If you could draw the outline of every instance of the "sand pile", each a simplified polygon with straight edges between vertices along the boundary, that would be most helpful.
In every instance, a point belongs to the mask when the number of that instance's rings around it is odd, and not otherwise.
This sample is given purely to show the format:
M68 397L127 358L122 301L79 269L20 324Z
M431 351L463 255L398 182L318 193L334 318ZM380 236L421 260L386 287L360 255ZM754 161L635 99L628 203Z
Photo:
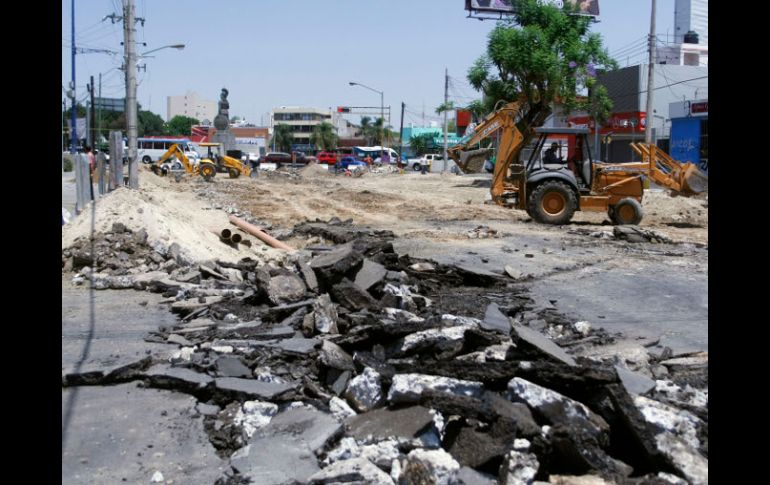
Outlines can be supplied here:
M215 210L204 200L196 199L193 193L171 190L172 182L149 173L140 173L140 190L120 188L97 200L95 214L95 232L109 232L114 222L120 222L133 231L145 230L148 235L148 245L165 248L176 242L181 248L181 253L193 261L202 261L215 259L234 262L248 256L262 255L275 250L263 251L264 246L257 241L253 249L242 247L238 250L222 243L212 231L220 231L225 228L235 230L235 226L229 223L227 214L221 210ZM88 238L91 233L92 207L90 203L82 213L62 229L62 249L71 247L77 238Z
M644 192L643 206L645 214L645 222L672 225L680 224L707 227L708 223L708 194L695 197L672 197L665 191L649 190Z

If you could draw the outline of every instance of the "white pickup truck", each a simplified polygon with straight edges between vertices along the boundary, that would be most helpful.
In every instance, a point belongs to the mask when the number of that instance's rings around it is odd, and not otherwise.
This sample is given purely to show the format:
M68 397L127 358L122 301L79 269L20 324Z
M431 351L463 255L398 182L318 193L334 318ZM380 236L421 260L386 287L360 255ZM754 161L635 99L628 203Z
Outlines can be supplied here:
M407 166L412 168L415 171L421 171L424 165L428 171L434 161L443 161L443 154L426 154L419 158L408 159Z

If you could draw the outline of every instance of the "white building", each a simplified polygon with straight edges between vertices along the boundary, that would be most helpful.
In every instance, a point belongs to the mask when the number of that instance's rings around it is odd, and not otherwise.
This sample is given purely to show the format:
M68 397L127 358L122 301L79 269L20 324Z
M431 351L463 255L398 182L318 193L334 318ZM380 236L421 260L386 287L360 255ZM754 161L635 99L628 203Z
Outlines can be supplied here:
M676 0L675 5L675 41L680 42L684 42L684 35L691 30L699 35L699 44L704 45L708 45L708 0Z
M197 93L188 91L185 95L179 96L171 96L167 97L167 120L171 119L175 116L185 116L195 118L202 122L206 120L212 123L218 112L218 105L216 101L212 101L201 99Z
M328 109L305 107L297 107L283 106L278 108L274 108L270 114L270 131L272 135L275 125L280 124L291 125L294 139L294 145L293 149L303 151L312 150L315 148L310 145L310 137L315 127L324 122L332 124L338 136L342 138L346 137L351 129L345 119L336 112Z
M656 64L699 66L708 66L708 5L707 0L676 0L674 13L675 21L675 34L672 42L662 47L658 47L656 55ZM691 32L697 33L697 43L686 34Z

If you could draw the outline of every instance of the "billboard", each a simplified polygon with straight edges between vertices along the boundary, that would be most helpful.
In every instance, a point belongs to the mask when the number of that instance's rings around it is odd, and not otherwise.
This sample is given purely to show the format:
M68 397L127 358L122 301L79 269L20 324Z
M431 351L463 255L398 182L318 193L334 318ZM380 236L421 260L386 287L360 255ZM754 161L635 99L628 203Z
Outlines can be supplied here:
M94 100L94 104L95 108L107 111L125 112L125 98L104 98L96 97Z
M465 0L466 10L478 12L494 12L511 14L515 11L514 0ZM552 5L561 8L567 3L577 5L582 15L599 16L599 7L598 0L537 0L540 5Z

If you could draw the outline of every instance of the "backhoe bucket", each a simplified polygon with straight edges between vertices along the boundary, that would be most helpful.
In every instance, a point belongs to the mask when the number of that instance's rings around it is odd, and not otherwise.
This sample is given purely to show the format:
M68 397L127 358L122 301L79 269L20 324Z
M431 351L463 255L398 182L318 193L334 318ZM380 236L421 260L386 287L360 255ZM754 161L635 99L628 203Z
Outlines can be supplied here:
M697 165L689 163L688 166L684 167L684 172L682 180L682 184L685 191L690 193L699 194L708 191L708 174L699 169Z
M494 151L492 148L482 148L480 149L464 151L460 153L460 161L456 164L466 173L478 173L482 172L485 162Z

